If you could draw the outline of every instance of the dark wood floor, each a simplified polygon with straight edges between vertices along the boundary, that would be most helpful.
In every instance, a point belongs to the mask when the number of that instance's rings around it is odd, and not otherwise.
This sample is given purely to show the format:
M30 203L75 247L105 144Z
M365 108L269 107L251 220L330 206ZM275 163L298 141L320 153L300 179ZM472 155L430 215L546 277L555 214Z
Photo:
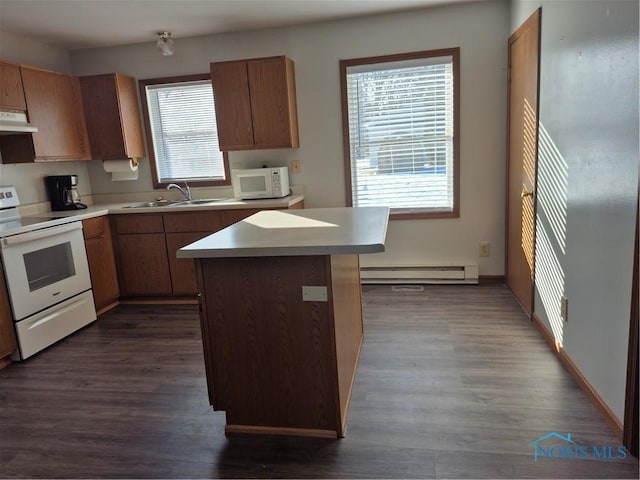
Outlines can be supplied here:
M224 438L224 412L211 412L207 400L197 312L192 306L120 306L90 326L25 362L14 364L0 371L0 477L45 478L210 478L214 477L381 478L638 478L638 460L631 458L622 461L551 459L534 460L531 441L551 431L569 433L581 445L619 445L619 441L525 317L511 295L503 286L427 286L424 292L392 292L388 285L364 288L365 338L351 404L346 438L337 441L280 437Z

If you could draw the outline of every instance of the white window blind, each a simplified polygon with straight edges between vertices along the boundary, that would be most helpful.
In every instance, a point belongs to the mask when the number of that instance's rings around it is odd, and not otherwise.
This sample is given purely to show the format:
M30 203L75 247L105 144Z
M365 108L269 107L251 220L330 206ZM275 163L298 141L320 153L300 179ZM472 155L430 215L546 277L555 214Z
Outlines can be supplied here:
M150 85L146 86L147 101L149 112L149 121L152 133L158 182L190 181L204 181L225 180L225 172L223 155L219 148L212 87L209 80L200 81Z
M410 61L348 66L346 75L352 190L352 205L357 206L387 206L397 213L428 210L452 212L454 207L454 96L453 57L424 58Z

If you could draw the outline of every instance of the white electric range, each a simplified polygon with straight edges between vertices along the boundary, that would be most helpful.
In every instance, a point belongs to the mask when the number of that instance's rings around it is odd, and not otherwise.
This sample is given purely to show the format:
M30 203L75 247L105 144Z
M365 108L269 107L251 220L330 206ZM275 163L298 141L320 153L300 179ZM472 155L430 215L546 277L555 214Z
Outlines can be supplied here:
M45 348L95 320L96 316L81 221L66 216L21 217L18 210L19 204L17 193L14 187L0 187L0 249L18 343L18 351L14 358L23 360Z

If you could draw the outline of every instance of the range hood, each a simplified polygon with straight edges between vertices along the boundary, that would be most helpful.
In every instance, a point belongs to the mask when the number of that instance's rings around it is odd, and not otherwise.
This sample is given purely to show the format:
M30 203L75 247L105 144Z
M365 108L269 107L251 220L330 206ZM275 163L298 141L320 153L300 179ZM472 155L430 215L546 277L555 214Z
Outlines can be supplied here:
M28 123L27 118L25 113L11 112L0 112L0 135L16 134L21 133L33 133L38 132L38 128Z

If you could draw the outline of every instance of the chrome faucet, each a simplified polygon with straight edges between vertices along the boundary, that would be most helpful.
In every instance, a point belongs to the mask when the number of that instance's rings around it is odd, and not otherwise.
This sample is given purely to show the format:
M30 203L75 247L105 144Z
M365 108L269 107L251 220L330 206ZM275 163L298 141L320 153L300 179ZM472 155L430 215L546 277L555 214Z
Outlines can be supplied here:
M171 190L173 188L178 189L185 198L186 200L191 201L192 199L191 191L189 186L187 182L185 180L185 188L183 188L177 184L173 183L169 184L166 188L168 189L166 190Z

